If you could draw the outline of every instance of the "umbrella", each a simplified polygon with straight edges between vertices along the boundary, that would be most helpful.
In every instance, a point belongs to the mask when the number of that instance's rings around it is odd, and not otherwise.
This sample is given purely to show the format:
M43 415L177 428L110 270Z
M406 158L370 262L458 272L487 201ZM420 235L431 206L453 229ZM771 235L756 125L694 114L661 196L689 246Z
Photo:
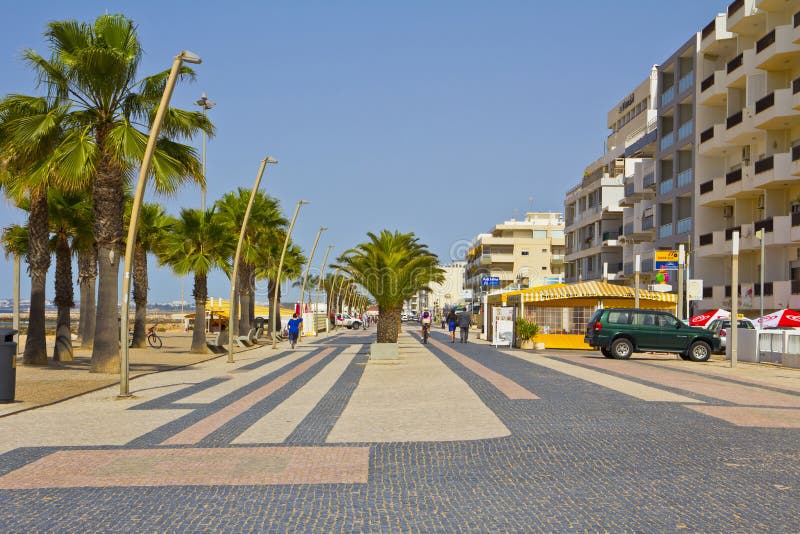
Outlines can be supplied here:
M689 322L690 326L706 327L712 321L719 318L729 318L731 313L723 309L716 309L714 310L710 310L698 315L691 317Z
M763 328L794 327L800 327L800 312L789 309L783 309L772 313L768 314L755 320L755 324Z

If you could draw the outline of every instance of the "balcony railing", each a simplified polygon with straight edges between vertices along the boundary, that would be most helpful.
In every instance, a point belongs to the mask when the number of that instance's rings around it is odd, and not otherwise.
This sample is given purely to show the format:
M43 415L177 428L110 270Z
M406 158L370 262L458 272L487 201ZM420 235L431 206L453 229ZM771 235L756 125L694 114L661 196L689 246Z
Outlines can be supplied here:
M699 236L699 244L700 246L704 246L713 244L713 232L711 233L704 234Z
M742 66L743 62L743 53L740 53L739 55L729 61L726 66L726 72L729 74L733 72L737 69Z
M692 217L681 219L677 222L676 228L677 234L682 234L690 232L692 228Z
M759 160L755 163L754 168L755 174L759 174L765 172L774 168L774 156L771 155Z
M665 238L673 235L673 227L672 222L659 226L658 235L659 238Z
M726 173L726 184L729 185L741 181L742 177L742 169L740 168Z
M644 230L648 230L653 228L654 226L654 219L652 215L645 217L642 220L642 229Z
M796 212L791 214L791 226L793 227L800 226L800 212Z
M739 124L743 121L743 111L740 110L727 118L726 123L726 129L730 129Z
M800 160L800 144L799 144L792 147L791 157L792 161L795 161Z
M607 231L602 233L602 241L616 240L619 236L619 232L615 231Z
M741 226L734 226L736 227L727 228L725 231L725 240L728 241L732 240L732 236L734 232L741 232Z
M792 90L793 94L797 94L800 90L800 77L796 78L792 81Z
M727 17L729 18L744 6L744 0L734 0L727 8Z
M714 128L713 126L703 131L700 135L700 142L703 143L713 138L714 136Z
M796 28L799 26L800 26L800 11L798 12L796 12L793 16L793 27Z
M643 178L643 186L646 187L650 186L655 184L655 174L653 173L648 173L650 174L646 174Z
M674 182L672 178L668 178L670 179L662 180L659 184L659 194L665 194L673 190Z
M674 143L674 132L670 132L662 137L660 141L660 149L663 150L670 146Z
M680 126L678 130L678 139L683 139L687 136L692 133L693 129L693 121L694 120L690 119Z
M693 169L688 169L679 173L677 177L677 187L680 188L688 185L693 182Z
M765 233L773 232L773 218L772 217L765 219L761 220L754 223L754 232L758 232L758 231L763 229Z
M760 113L765 110L775 105L775 94L776 93L772 92L758 100L755 105L755 110L756 114Z
M714 73L712 73L712 74L705 78L701 83L701 92L704 92L710 88L714 85L715 77Z
M701 39L705 39L711 35L715 31L716 23L716 18L712 19L703 29L702 32Z
M661 96L661 105L664 106L671 102L675 96L675 85L665 89Z
M712 180L708 180L708 181L701 183L699 188L701 196L703 194L705 194L711 192L714 188L714 181Z
M693 86L694 82L694 71L690 71L690 72L686 74L679 80L678 87L678 92L682 92L688 89Z
M762 37L756 42L756 52L757 54L768 48L770 46L775 43L776 37L776 33L775 28Z

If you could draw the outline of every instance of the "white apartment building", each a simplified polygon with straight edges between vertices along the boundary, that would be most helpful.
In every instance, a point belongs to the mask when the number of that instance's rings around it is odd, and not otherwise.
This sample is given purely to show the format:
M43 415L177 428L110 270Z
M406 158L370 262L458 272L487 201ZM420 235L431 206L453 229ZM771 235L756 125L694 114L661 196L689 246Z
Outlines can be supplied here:
M426 299L428 304L431 309L440 310L464 303L464 300L462 296L464 288L464 275L466 264L465 262L454 262L451 264L438 266L445 271L443 283L430 283L430 291L427 295Z
M473 241L466 259L464 289L471 289L476 297L484 290L533 287L563 280L565 245L563 214L550 212L540 213L526 213L524 220L518 221L513 219L497 225L489 233L479 234ZM482 286L481 281L484 276L499 277L499 286Z
M733 292L731 285L732 233L738 230L740 234L739 276L742 307L755 313L760 306L759 270L763 262L765 269L764 308L768 310L800 306L800 0L736 0L729 5L725 14L718 15L699 33L697 107L697 154L695 169L694 277L705 280L701 310L729 306ZM762 261L758 231L763 231L766 253Z

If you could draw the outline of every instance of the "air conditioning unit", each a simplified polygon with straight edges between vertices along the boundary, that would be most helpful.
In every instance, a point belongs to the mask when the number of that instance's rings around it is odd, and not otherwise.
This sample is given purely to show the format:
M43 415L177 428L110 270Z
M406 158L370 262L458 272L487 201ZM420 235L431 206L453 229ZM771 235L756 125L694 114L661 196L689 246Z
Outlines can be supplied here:
M763 209L765 206L765 197L764 195L760 195L758 198L757 206L759 209Z
M728 218L729 218L733 216L733 206L727 205L723 207L723 217Z

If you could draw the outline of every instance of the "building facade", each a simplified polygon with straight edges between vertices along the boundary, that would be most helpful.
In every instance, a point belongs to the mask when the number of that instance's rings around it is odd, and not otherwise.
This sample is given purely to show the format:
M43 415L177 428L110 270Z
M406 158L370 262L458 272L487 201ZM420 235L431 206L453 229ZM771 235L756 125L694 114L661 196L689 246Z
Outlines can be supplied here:
M527 213L524 220L518 221L513 219L497 225L488 233L478 235L473 241L467 255L464 277L464 288L472 291L476 298L482 291L513 288L522 288L548 284L563 279L565 250L564 219L561 213L532 213ZM489 276L499 278L499 285L493 286L482 285L483 278Z
M764 267L763 308L769 310L800 306L800 1L736 0L728 6L726 13L718 15L699 33L697 112L697 158L695 172L694 277L704 280L700 310L730 306L734 291L731 286L733 232L740 231L739 278L740 307L751 316L762 306L760 271ZM760 235L763 239L765 252L762 258Z

